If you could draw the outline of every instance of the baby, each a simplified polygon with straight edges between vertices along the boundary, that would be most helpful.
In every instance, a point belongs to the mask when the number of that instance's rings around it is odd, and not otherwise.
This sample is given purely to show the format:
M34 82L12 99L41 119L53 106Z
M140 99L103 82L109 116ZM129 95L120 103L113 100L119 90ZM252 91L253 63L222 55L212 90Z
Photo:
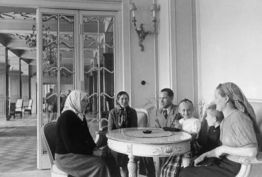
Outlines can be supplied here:
M202 139L202 143L201 141L198 142L202 145L199 155L203 153L211 150L219 146L220 144L219 135L220 137L220 124L224 117L222 112L216 110L216 105L212 103L206 108L206 114L204 120L205 122L206 120L207 126L202 128L205 128L201 131L205 132L202 134L204 135L200 134L199 139Z

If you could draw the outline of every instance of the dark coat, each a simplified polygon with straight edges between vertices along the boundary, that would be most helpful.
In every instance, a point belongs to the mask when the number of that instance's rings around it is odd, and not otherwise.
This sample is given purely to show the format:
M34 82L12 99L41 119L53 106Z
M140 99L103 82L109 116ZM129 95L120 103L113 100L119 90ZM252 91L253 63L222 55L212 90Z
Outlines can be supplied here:
M120 121L122 115L123 117L124 111L120 106L117 106L109 112L108 125L108 130L112 130L116 129L123 128L137 127L138 124L137 115L136 111L132 108L128 106L126 109L126 116L125 120L121 121L123 122L121 124Z

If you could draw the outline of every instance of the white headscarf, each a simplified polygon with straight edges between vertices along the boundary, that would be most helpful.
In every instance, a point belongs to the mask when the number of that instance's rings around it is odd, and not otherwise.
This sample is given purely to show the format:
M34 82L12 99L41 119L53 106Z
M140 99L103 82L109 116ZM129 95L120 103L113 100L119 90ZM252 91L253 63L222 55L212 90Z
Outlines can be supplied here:
M67 111L65 110L69 110L73 111L83 122L84 115L83 111L85 110L81 110L81 100L87 95L86 93L79 90L74 90L72 91L71 91L67 98L65 102L64 107L62 112Z

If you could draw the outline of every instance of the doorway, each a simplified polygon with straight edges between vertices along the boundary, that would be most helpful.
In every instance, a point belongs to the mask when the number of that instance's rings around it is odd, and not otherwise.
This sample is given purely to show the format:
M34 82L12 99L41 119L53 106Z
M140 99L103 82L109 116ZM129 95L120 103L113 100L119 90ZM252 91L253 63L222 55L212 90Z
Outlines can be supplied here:
M37 145L38 164L38 168L42 169L50 166L46 150L41 141L40 130L45 123L56 120L61 113L66 96L74 89L79 89L86 92L89 98L89 104L87 116L90 118L100 119L107 116L109 110L113 108L114 104L115 76L115 64L116 58L114 54L116 50L116 34L115 32L117 17L115 12L88 11L72 10L44 9L41 8L37 10L37 16L36 37L35 44L37 48L37 77L38 85L37 90L38 106L37 108L38 112L37 117L38 121L37 125L38 147Z

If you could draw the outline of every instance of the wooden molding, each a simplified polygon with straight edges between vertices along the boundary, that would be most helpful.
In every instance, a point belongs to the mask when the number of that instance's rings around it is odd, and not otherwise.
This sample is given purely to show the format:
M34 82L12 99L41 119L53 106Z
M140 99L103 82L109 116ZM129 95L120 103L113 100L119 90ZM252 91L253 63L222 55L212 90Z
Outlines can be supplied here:
M0 0L1 7L2 6L20 7L35 8L51 8L76 9L95 10L108 10L113 11L111 10L117 11L121 10L121 1L119 0L112 0L108 1L104 0L91 0L87 1L81 0L74 1L68 2L70 1L48 0L25 0L21 1L13 0Z

